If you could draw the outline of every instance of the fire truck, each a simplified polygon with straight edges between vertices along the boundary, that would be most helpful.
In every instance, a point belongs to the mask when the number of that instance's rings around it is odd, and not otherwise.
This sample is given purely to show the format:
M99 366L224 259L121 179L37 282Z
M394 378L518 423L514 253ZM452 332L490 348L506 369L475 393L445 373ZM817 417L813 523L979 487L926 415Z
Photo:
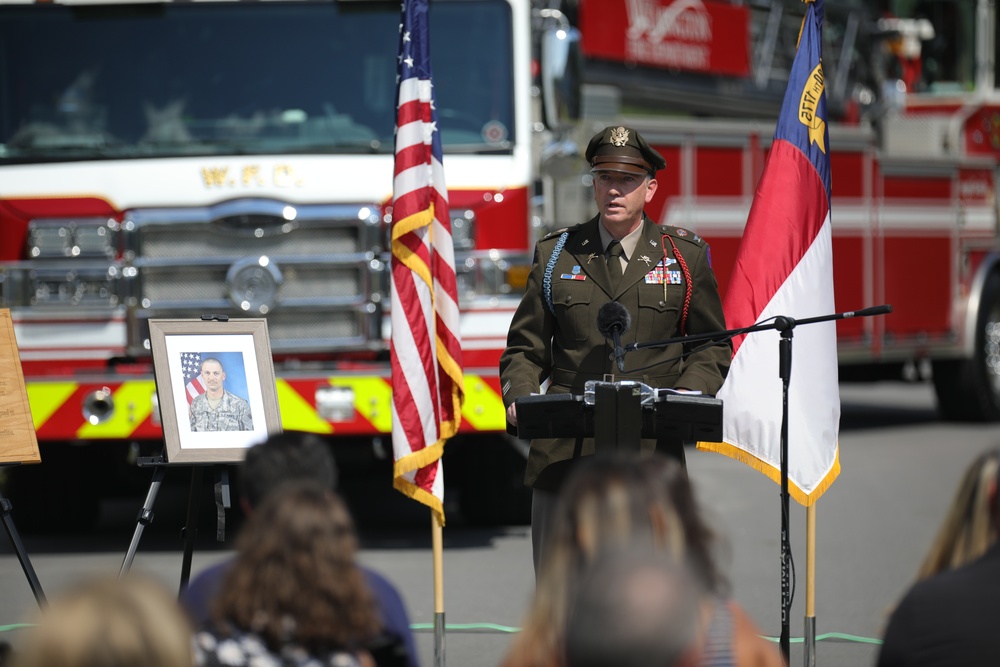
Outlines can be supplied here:
M79 526L95 518L102 497L137 479L136 456L160 453L162 438L147 323L157 318L266 317L283 429L327 436L345 477L365 466L389 474L391 420L387 281L399 4L372 0L136 2L66 0L0 4L0 307L11 310L43 463L2 470L20 522ZM432 60L459 281L466 397L460 434L445 447L446 495L470 521L503 522L525 517L527 498L521 484L526 443L507 436L496 366L538 235L593 215L581 147L598 128L617 121L639 128L668 159L650 213L657 221L687 227L709 240L723 291L773 130L803 8L792 0L725 2L715 0L434 0L431 12ZM997 196L999 109L992 83L957 72L961 57L930 59L917 78L927 91L899 90L884 64L896 56L882 47L911 29L906 23L879 28L871 7L859 1L842 12L829 5L824 65L829 81L836 299L844 311L891 302L893 315L840 324L842 376L931 378L949 418L1000 418L1000 288ZM955 50L993 42L968 35L951 41ZM964 17L966 2L925 2ZM947 86L975 81L974 89Z
M282 427L328 436L345 478L360 466L377 466L391 485L388 242L392 188L399 2L341 1L317 2L77 2L0 4L0 305L11 312L43 463L5 470L19 522L57 527L87 524L121 479L135 479L136 457L161 453L162 435L149 344L149 319L213 316L266 318ZM523 444L507 437L496 368L518 292L509 277L527 264L534 240L531 35L530 6L517 0L440 0L431 11L432 55L461 301L465 402L460 433L447 447L446 478L470 520L494 521L524 515Z

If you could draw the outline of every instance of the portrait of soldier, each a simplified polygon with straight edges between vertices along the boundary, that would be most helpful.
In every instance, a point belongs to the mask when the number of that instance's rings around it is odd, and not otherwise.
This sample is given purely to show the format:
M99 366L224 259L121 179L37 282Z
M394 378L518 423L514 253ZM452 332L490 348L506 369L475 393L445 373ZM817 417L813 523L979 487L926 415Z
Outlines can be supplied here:
M200 379L205 391L194 397L190 405L190 428L194 432L231 431L253 431L253 424L250 406L247 400L225 389L226 371L219 358L207 357L201 361Z

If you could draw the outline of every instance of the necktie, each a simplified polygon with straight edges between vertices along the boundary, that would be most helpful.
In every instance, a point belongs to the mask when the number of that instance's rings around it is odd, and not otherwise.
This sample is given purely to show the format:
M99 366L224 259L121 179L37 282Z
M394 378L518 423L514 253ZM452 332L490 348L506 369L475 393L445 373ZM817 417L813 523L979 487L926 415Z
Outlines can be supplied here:
M613 240L608 244L607 251L607 255L608 269L611 280L611 287L616 289L623 275L621 258L624 254L624 250L621 244L618 240Z

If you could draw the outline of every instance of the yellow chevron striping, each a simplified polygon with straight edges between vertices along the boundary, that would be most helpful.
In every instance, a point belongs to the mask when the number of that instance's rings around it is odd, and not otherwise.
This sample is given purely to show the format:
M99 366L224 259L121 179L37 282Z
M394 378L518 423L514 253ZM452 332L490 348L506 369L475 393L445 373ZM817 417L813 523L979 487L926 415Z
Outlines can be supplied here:
M36 430L46 423L49 419L78 388L78 384L70 382L39 382L26 384L26 390L34 424Z
M330 384L334 386L346 386L352 388L354 395L355 408L358 413L372 424L379 433L390 433L392 429L392 419L391 386L390 382L379 377L330 377Z
M465 398L462 411L463 419L476 430L483 431L503 431L506 427L505 408L501 398L492 387L478 376L468 374L464 375Z
M333 426L318 415L313 405L288 385L286 381L278 379L276 385L279 408L283 429L288 430L327 434L334 432Z
M147 419L152 411L152 402L156 389L154 380L136 380L123 383L112 395L114 408L109 419L99 424L84 423L77 431L77 436L83 439L128 437Z

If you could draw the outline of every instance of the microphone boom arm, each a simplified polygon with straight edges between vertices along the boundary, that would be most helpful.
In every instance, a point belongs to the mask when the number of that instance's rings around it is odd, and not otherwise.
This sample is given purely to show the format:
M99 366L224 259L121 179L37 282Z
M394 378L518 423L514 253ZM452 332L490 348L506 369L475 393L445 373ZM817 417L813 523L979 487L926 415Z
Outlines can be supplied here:
M723 342L736 336L766 330L786 331L800 325L860 317L866 317L887 314L892 312L892 306L886 304L853 311L846 311L838 313L796 320L785 316L777 316L773 322L757 324L747 327L677 337L656 341L631 343L623 348L624 352L656 347L663 347L677 343L689 343L703 341Z

